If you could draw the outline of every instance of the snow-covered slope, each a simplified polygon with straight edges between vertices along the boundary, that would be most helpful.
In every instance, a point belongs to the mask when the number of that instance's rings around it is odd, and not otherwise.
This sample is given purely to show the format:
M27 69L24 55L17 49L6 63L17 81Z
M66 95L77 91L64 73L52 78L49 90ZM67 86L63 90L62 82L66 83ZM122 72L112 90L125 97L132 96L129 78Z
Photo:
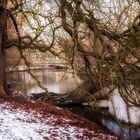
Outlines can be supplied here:
M95 125L95 124L85 120L72 114L57 107L53 107L49 105L44 104L46 105L41 104L37 105L37 103L23 103L21 102L20 104L14 101L7 102L3 101L0 100L1 104L0 105L0 140L100 140L106 140L106 139L111 140L115 140L119 139L110 134L103 133L105 132L101 130Z

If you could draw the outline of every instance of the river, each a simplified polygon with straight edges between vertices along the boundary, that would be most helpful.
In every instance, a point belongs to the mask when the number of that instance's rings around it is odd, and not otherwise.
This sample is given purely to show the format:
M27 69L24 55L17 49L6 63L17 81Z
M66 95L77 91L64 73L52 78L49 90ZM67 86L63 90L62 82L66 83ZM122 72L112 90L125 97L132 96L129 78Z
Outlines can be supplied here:
M119 95L114 94L110 97L110 101L101 101L100 104L105 106L108 105L109 109L109 113L112 115L104 115L101 113L97 111L93 111L90 107L80 106L75 106L66 108L73 112L84 117L101 125L108 129L112 132L126 140L132 139L133 140L139 140L140 138L140 127L137 126L140 126L140 108L131 108L130 111L130 119L135 122L131 122L135 125L125 125L112 117L112 116L116 115L115 117L122 121L126 122L128 121L127 114L125 111L126 105L123 100ZM78 85L80 80L75 80L75 79L72 74L72 73L66 71L66 69L61 69L47 68L49 69L39 70L32 70L32 72L36 77L42 84L43 86L47 88L49 92L53 92L59 94L63 94L74 90ZM44 90L37 86L37 83L31 76L27 71L15 71L8 73L8 81L13 89L17 91L20 91L26 94L39 93L44 92ZM112 106L112 104L115 108L116 113L113 113Z

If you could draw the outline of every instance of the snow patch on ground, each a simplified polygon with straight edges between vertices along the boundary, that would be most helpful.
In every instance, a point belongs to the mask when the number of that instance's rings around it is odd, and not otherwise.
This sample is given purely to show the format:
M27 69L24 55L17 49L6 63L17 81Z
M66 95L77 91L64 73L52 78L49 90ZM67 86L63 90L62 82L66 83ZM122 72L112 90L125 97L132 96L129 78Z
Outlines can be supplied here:
M42 140L46 139L53 140L61 140L61 139L65 140L69 139L76 140L81 139L80 137L87 140L88 138L85 136L83 134L84 129L83 128L79 128L75 126L71 126L68 124L62 125L57 124L56 126L55 122L57 119L56 117L51 114L48 114L47 119L41 120L42 116L42 114L40 114L34 110L30 110L29 112L26 112L22 110L18 109L12 109L9 104L5 104L5 103L0 105L0 111L1 109L0 116L0 140ZM70 121L64 119L65 122Z
M89 129L88 127L81 127L76 125L72 125L76 122L80 122L82 120L68 118L60 114L58 115L52 113L46 112L44 113L43 111L31 108L24 108L24 106L19 106L19 104L14 103L19 107L15 107L12 103L8 102L4 102L0 104L0 140L100 140L107 140L105 139L112 140L116 140L120 139L116 137L109 134L103 133L102 131L97 132L93 129ZM56 111L62 111L59 107L55 107ZM95 128L96 130L96 125Z

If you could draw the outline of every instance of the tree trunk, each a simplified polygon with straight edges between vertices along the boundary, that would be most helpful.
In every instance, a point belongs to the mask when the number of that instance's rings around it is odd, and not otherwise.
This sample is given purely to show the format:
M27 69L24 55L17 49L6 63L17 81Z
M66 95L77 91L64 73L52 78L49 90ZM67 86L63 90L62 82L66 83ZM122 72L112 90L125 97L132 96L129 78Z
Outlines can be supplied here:
M0 95L5 95L6 91L5 93L5 48L7 37L7 15L5 7L6 7L6 1L4 1L4 3L0 5Z

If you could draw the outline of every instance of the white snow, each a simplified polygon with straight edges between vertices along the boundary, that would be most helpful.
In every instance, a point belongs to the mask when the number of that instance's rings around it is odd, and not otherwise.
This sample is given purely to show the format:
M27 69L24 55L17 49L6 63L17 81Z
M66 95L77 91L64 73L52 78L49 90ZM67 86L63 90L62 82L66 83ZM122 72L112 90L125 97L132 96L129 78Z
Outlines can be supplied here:
M1 112L0 113L0 140L43 140L47 139L52 140L68 140L66 139L73 140L78 140L82 139L77 137L81 137L84 139L88 140L87 136L84 136L83 130L84 132L85 128L81 128L74 126L69 125L67 122L71 121L66 119L64 119L62 120L66 123L64 125L62 124L56 124L55 121L57 121L57 117L52 114L48 114L47 117L47 119L43 118L41 113L40 113L35 110L31 110L31 108L28 112L18 109L14 109L7 103L2 103L4 104L0 104L0 108ZM92 130L91 133L93 133ZM95 139L97 138L92 138Z
M140 109L139 107L127 106L127 105L119 93L118 88L117 88L112 92L112 96L109 97L109 100L100 100L102 101L98 102L98 106L104 107L108 107L109 109L109 113L111 114L120 120L127 122L129 122L129 121L134 124L140 124ZM129 117L128 115L129 113Z

